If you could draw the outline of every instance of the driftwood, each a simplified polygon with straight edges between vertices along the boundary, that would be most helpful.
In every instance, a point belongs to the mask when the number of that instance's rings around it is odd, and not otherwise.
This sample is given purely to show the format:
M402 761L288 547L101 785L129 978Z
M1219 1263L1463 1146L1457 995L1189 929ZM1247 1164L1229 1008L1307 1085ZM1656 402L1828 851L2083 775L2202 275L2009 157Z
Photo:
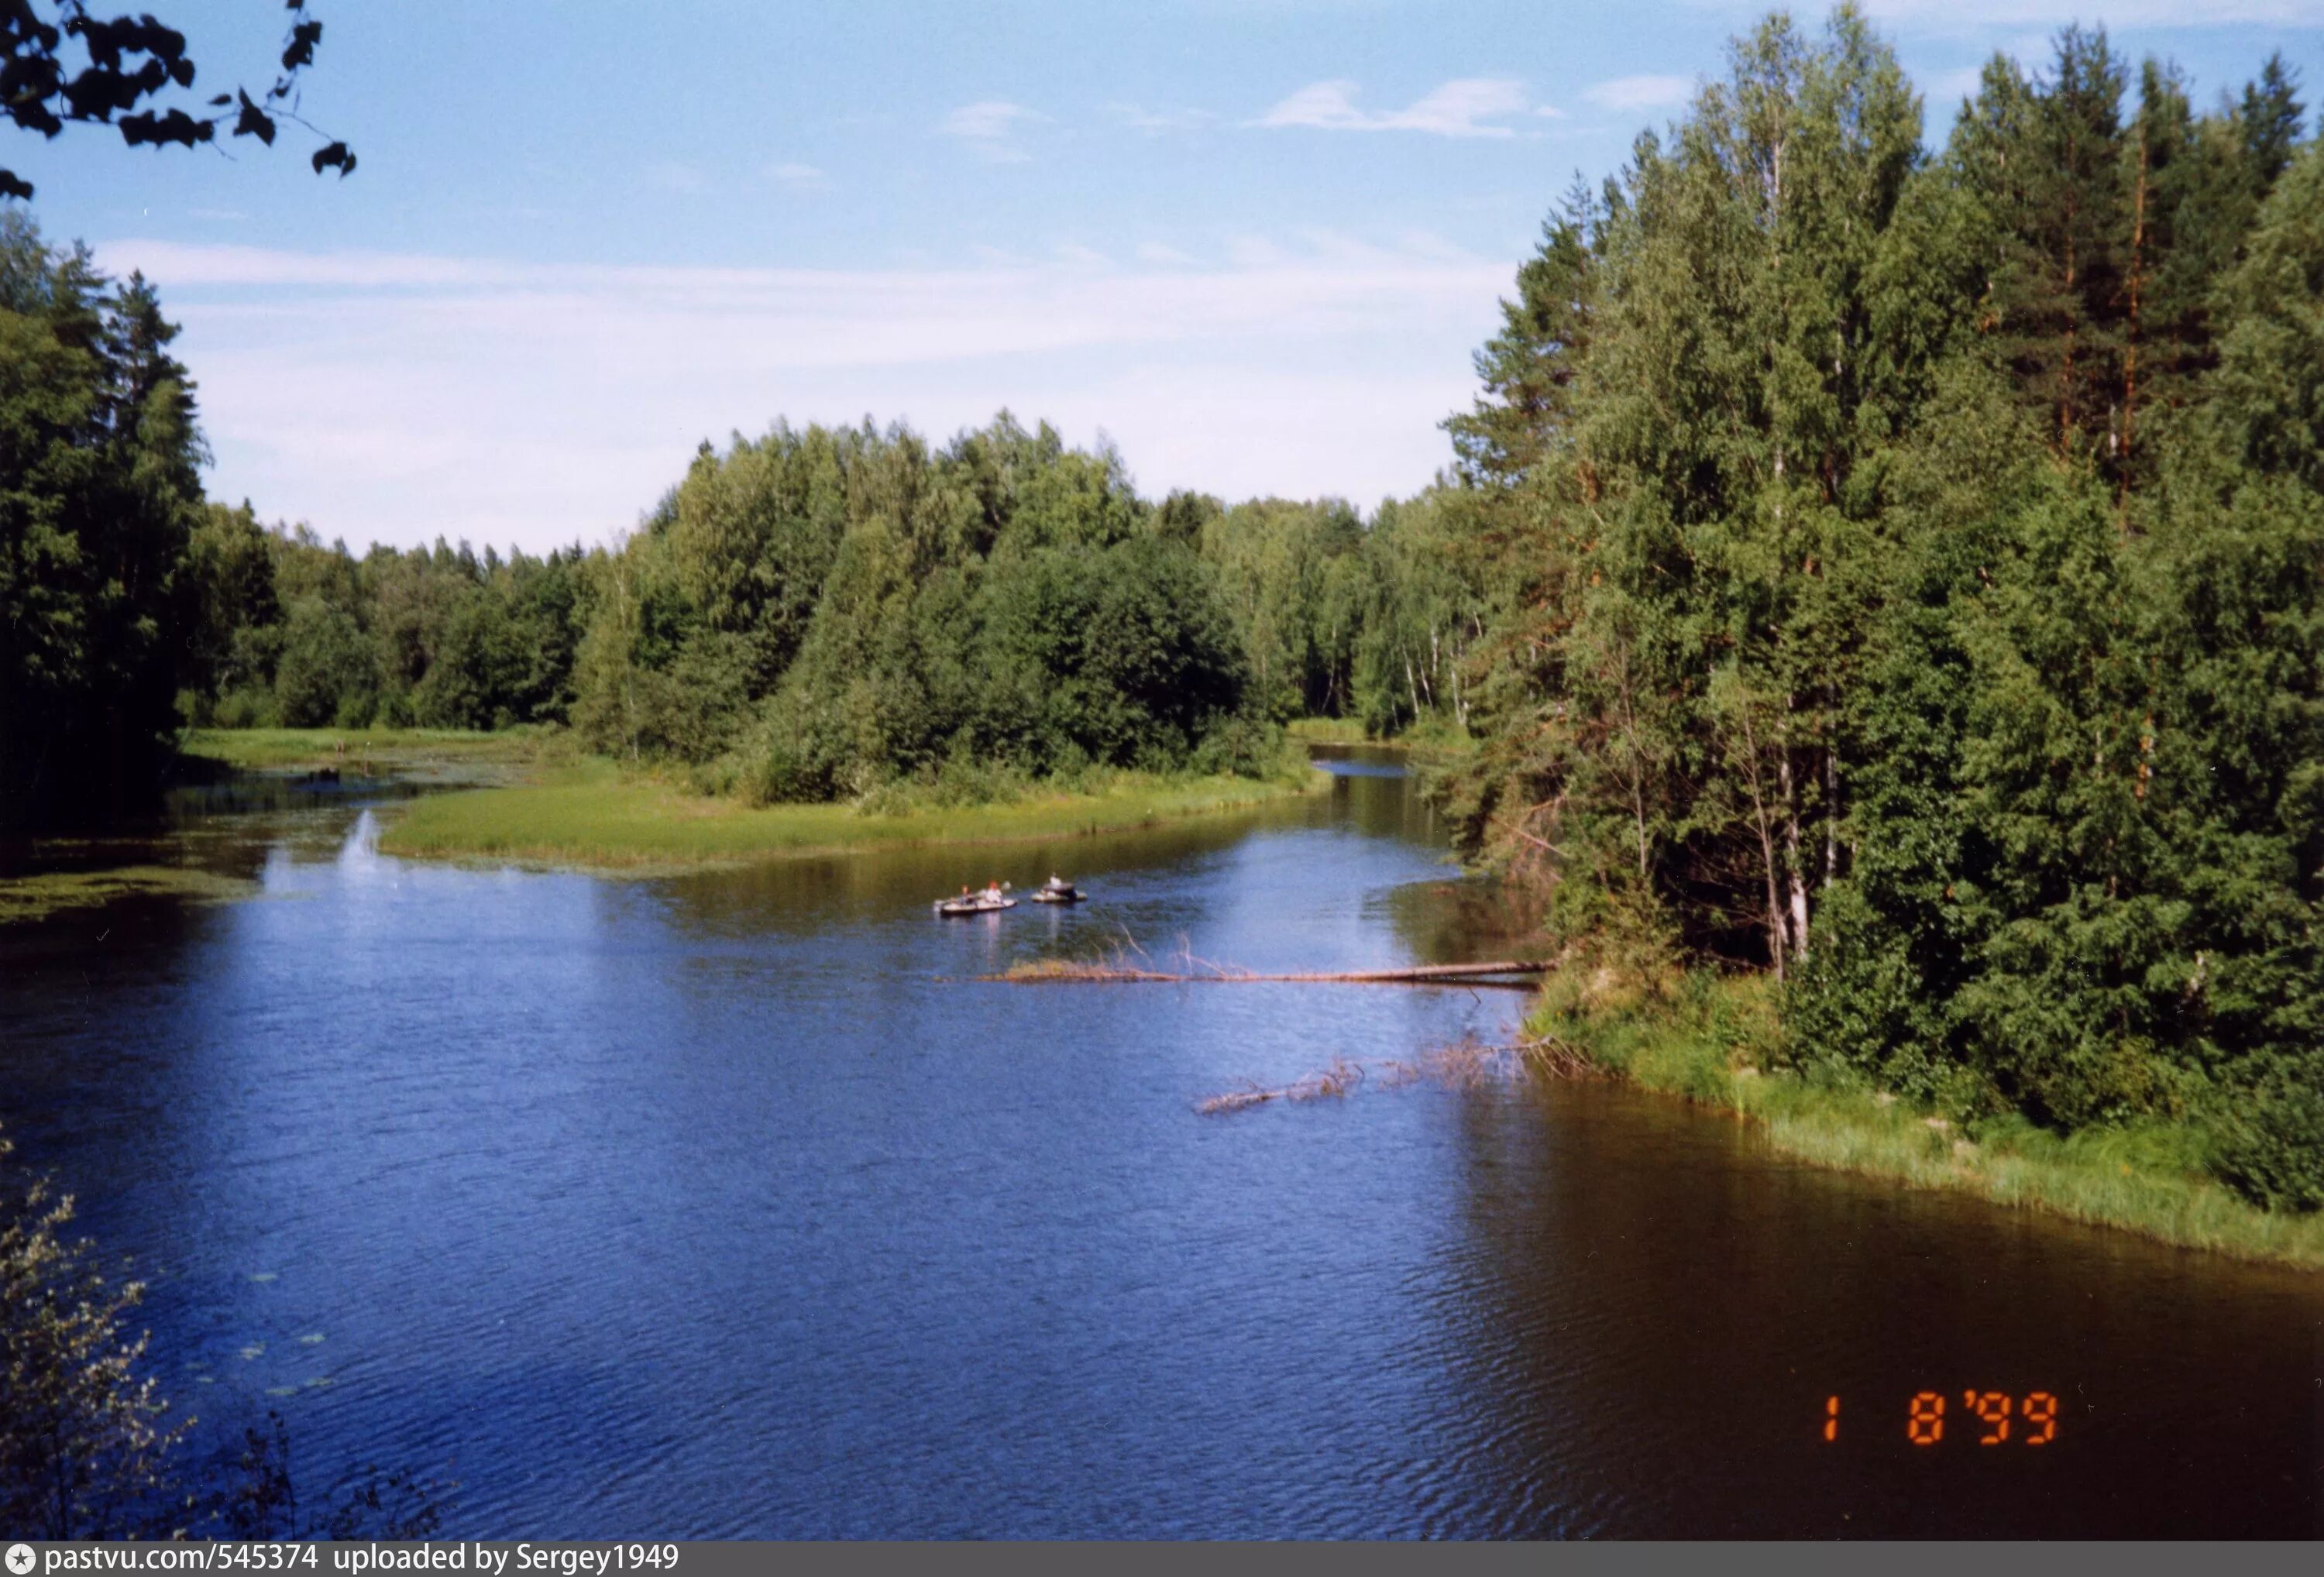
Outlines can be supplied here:
M1509 961L1340 972L1259 973L1215 965L1176 973L1115 964L1067 961L1044 961L1014 965L1004 974L979 978L1012 983L1111 983L1140 982L1194 983L1250 982L1431 984L1446 982L1525 986L1525 982L1490 978L1499 976L1538 974L1552 967L1547 962Z
M1528 1069L1549 1077L1572 1080L1598 1076L1602 1071L1575 1047L1553 1036L1498 1045L1482 1044L1471 1038L1428 1051L1415 1063L1394 1058L1358 1064L1338 1057L1326 1068L1287 1085L1269 1088L1247 1080L1240 1087L1197 1101L1194 1111L1203 1115L1226 1115L1275 1101L1297 1102L1348 1095L1375 1078L1379 1088L1396 1089L1427 1081L1451 1089L1468 1089L1509 1079Z
M1266 1089L1249 1080L1237 1089L1198 1101L1195 1111L1204 1115L1223 1114L1277 1100L1296 1102L1346 1095L1364 1083L1367 1074L1364 1065L1336 1057L1330 1066L1288 1085Z

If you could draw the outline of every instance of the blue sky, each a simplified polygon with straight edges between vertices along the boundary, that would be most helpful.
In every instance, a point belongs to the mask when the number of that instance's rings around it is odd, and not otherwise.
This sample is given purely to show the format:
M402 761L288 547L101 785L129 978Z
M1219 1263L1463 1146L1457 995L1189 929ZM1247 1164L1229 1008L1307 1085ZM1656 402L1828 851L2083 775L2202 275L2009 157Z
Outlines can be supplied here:
M1004 406L1086 442L1110 435L1143 488L1377 499L1424 486L1449 453L1435 423L1474 392L1469 358L1549 205L1578 171L1593 180L1618 166L1637 131L1671 116L1761 7L1704 0L1564 5L1374 0L1148 0L1148 4L754 5L518 0L411 6L314 0L327 29L305 112L361 154L353 180L315 180L295 130L273 153L127 151L104 134L10 139L0 160L40 185L34 213L53 238L87 238L112 269L144 268L182 322L215 454L212 492L351 541L597 542L628 528L680 472L697 440L793 421L901 418L940 438ZM1929 97L1929 137L1940 141L1978 64L1997 49L2039 63L2059 23L2103 19L2120 50L2176 58L2207 103L2280 47L2324 97L2324 0L2130 0L2105 8L2030 0L1876 0L1868 7ZM263 0L175 0L168 17L193 36L205 89L267 79L281 12Z

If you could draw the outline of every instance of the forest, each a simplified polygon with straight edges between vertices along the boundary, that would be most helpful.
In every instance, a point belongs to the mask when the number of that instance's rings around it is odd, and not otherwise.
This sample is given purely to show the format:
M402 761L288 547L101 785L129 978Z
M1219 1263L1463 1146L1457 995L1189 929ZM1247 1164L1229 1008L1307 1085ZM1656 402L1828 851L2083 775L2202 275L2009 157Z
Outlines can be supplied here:
M1537 896L1571 960L1619 972L1757 971L1778 980L1787 1056L1818 1076L1898 1092L1964 1117L2013 1111L2055 1131L2170 1119L2206 1134L2205 1167L2251 1201L2289 1210L2324 1208L2324 161L2282 60L2210 106L2169 62L2119 58L2102 32L2069 28L2034 69L1997 55L1962 103L1932 114L1882 38L1846 6L1815 31L1770 17L1672 126L1640 135L1618 174L1559 203L1517 277L1435 484L1364 514L1342 502L1141 497L1122 458L1001 416L939 444L900 426L789 427L709 444L620 542L535 556L454 547L355 553L203 497L194 383L147 281L112 282L12 210L0 236L0 826L40 827L149 802L189 724L564 724L592 751L754 801L859 799L900 784L982 793L1091 767L1263 771L1287 720L1317 715L1464 742L1432 775L1463 855Z
M2067 29L2038 72L1997 56L1934 148L1894 53L1846 8L1812 38L1776 17L1733 47L1730 69L1665 135L1642 135L1620 174L1557 209L1480 365L1486 392L1452 427L1492 605L1468 684L1479 754L1443 787L1469 853L1551 889L1552 926L1615 967L1658 959L1772 971L1794 1060L1969 1117L2014 1110L2059 1131L2168 1117L2210 1135L2209 1168L2255 1201L2311 1211L2324 1195L2324 160L2280 60L2210 112L2167 63L2119 60L2102 32Z

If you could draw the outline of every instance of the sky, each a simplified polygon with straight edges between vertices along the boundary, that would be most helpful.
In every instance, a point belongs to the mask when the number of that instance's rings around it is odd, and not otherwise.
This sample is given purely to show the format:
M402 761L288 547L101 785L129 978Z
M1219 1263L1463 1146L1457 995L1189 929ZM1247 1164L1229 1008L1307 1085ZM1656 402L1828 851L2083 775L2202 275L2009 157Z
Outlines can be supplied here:
M1588 5L1360 0L637 5L635 0L511 0L418 5L310 0L327 28L301 113L360 155L353 179L315 178L309 133L217 151L124 149L109 131L0 134L0 161L39 186L32 211L52 241L87 240L107 269L154 280L198 385L214 495L355 545L460 540L529 549L614 540L678 479L699 442L807 422L904 421L939 440L1005 408L1079 443L1114 442L1143 493L1345 497L1364 507L1423 488L1451 456L1440 422L1476 394L1471 358L1560 193L1617 171L1637 132L1668 121L1764 7L1720 0L1636 0ZM2280 50L2324 98L2324 0L1871 0L1866 7L1927 97L1927 137L1940 143L1980 63L1998 50L2039 66L2060 24L2102 21L2119 51L2175 59L2206 106ZM283 18L268 0L151 0L191 42L202 93L270 80Z

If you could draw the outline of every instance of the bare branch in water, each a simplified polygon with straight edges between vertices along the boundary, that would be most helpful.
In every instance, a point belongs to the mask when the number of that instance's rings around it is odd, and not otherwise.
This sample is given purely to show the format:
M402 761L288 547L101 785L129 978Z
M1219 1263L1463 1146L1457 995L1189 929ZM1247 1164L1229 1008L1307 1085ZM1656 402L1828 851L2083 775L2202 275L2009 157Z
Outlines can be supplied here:
M1224 1114L1276 1101L1297 1102L1347 1095L1365 1083L1367 1075L1364 1065L1336 1056L1330 1065L1291 1084L1266 1089L1249 1080L1240 1088L1197 1102L1196 1111L1205 1115Z
M1201 1115L1225 1115L1278 1100L1289 1102L1347 1095L1375 1076L1380 1088L1397 1090L1425 1081L1452 1089L1468 1089L1506 1081L1528 1069L1559 1080L1598 1076L1602 1071L1575 1047L1554 1036L1502 1044L1484 1044L1471 1038L1428 1051L1416 1063L1390 1058L1356 1064L1337 1056L1328 1067L1286 1086L1268 1088L1247 1080L1240 1087L1197 1101L1195 1111Z

